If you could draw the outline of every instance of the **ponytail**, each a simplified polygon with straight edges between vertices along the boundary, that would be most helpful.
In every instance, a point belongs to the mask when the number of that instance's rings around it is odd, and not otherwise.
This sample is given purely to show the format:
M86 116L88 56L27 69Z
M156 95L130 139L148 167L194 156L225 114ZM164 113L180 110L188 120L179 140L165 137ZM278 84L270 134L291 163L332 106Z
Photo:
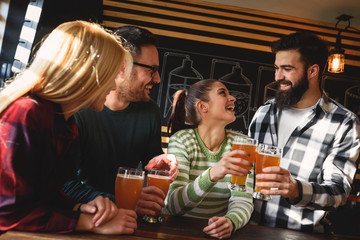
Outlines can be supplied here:
M186 123L186 111L185 107L186 95L186 90L184 89L182 90L178 90L174 95L173 106L171 115L168 124L168 135L170 136L177 132L178 131L187 128L192 128L193 126Z

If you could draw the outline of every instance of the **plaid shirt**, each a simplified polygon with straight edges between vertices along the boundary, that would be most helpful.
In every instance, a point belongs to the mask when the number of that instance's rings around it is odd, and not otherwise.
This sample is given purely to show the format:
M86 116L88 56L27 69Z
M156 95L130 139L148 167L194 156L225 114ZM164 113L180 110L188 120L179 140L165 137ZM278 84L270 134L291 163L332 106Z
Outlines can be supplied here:
M4 111L0 115L0 231L6 231L12 229L28 231L41 231L68 232L75 228L80 213L71 210L76 203L61 191L61 185L66 180L71 168L70 155L71 143L77 135L77 126L73 117L66 121L61 113L61 106L34 96L26 96L16 100Z
M271 201L255 200L255 210L252 217L252 222L258 224L307 231L324 232L324 226L320 224L327 210L333 210L339 206L345 204L351 189L351 185L356 169L356 162L359 152L359 123L357 118L354 114L323 94L316 106L313 113L306 119L298 124L298 126L291 134L283 149L283 156L280 164L282 168L288 169L292 176L298 181L300 196L296 199L287 199L273 194ZM249 127L249 136L259 140L258 142L277 146L277 120L279 112L275 105L274 98L258 109Z

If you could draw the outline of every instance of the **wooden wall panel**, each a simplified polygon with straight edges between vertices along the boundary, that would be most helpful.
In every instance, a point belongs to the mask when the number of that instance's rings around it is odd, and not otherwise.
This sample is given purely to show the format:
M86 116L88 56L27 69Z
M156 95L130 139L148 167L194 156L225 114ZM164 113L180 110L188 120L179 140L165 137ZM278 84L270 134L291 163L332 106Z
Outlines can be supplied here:
M287 16L266 12L195 0L103 0L103 25L109 28L116 28L122 25L131 24L141 26L146 28L170 42L171 49L159 47L160 61L162 66L160 70L161 80L160 86L155 98L163 113L163 125L167 124L168 119L171 84L171 72L182 60L172 60L176 64L168 68L171 63L170 56L191 57L195 66L205 78L210 77L218 79L223 75L230 72L232 67L240 65L245 78L249 80L250 90L241 89L243 95L248 93L249 101L246 111L238 115L236 123L229 128L236 126L234 130L246 132L249 121L256 110L267 98L271 97L273 74L273 62L266 57L271 56L269 44L273 41L286 34L301 30L311 31L327 40L333 47L339 30L334 29L336 18L333 24ZM322 80L322 86L328 95L348 107L360 116L360 96L348 91L355 88L360 92L360 42L360 33L353 31L345 31L341 33L343 49L345 49L346 59L345 74L325 74ZM166 151L168 139L165 125L162 129L162 139L164 151ZM203 43L206 54L198 49ZM216 73L219 69L215 64L220 64L220 73ZM360 179L359 169L355 179ZM347 71L350 66L355 72ZM343 29L345 27L339 24L339 28ZM217 48L218 52L211 50Z
M300 30L309 30L321 36L334 45L338 31L334 29L335 24L314 21L265 12L194 0L178 0L174 1L162 0L130 0L126 1L122 0L115 1L103 0L103 24L108 27L114 28L127 23L132 23L149 28L156 34L164 36L223 45L266 52L270 52L269 44L282 35L291 33ZM346 65L360 67L360 33L353 31L346 31L341 34L343 47L346 55Z
M130 24L144 27L161 37L161 43L159 47L161 82L158 89L152 89L152 98L155 99L163 112L163 124L166 125L170 109L171 93L171 71L181 64L182 58L191 58L196 69L200 72L203 78L218 78L232 71L232 67L240 65L244 74L249 80L251 87L251 92L247 92L250 101L246 114L237 118L238 122L233 125L238 126L242 125L239 130L245 131L253 113L273 92L271 85L273 81L273 55L270 51L270 43L284 35L300 30L308 30L324 38L334 45L338 31L334 28L335 24L314 21L265 12L195 0L103 0L103 26L110 28L116 28L122 25ZM346 31L342 33L342 42L346 57L345 74L335 74L326 73L322 81L322 86L331 97L344 104L351 94L347 94L347 90L356 85L360 85L360 32ZM356 99L350 99L347 104L353 106L359 105ZM174 65L170 64L172 56L181 60L174 60Z
M270 85L273 80L273 56L270 52L270 43L283 35L302 30L311 31L329 41L331 45L334 45L338 31L334 28L335 24L326 23L237 7L206 2L198 0L103 0L103 26L110 28L114 28L127 24L143 26L164 39L162 43L167 46L159 46L161 69L161 82L158 91L153 98L157 98L157 102L164 113L164 125L167 121L170 95L169 88L171 80L169 75L171 68L165 67L167 57L176 56L190 57L204 78L211 77L218 79L221 75L214 65L224 62L234 65L241 65L245 75L249 78L252 85L251 100L249 107L249 115L245 119L249 119L258 106L268 97L267 95L271 89ZM327 73L323 80L322 85L329 95L343 104L347 97L346 92L351 86L360 85L360 33L353 31L343 31L342 36L342 42L346 57L345 73L334 75ZM221 66L220 72L224 74L231 71L227 66ZM246 131L246 120L241 130ZM339 29L345 27L339 25Z

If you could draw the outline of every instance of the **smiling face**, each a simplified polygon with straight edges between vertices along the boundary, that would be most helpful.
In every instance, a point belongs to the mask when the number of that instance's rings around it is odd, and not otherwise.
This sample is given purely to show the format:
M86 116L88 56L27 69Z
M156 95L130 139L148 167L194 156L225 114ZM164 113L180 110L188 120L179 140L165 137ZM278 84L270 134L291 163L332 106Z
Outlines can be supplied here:
M208 93L209 101L204 104L206 108L206 118L211 120L215 120L222 121L226 124L228 124L236 120L235 113L234 115L235 101L236 101L235 97L231 96L228 90L225 85L220 82L215 82L212 86L212 90Z
M158 70L151 77L151 69L141 66L134 64L132 71L129 78L118 84L117 89L122 97L124 101L133 102L146 101L150 101L150 91L153 86L160 83L160 78ZM151 66L159 66L159 58L157 48L153 45L145 45L141 47L141 55L137 57L134 57L134 62Z
M280 51L276 53L275 66L275 80L278 85L278 91L276 95L276 103L278 107L282 108L285 106L290 106L294 105L300 101L304 94L309 88L308 84L307 71L304 66L300 53L296 50L288 50L284 51Z

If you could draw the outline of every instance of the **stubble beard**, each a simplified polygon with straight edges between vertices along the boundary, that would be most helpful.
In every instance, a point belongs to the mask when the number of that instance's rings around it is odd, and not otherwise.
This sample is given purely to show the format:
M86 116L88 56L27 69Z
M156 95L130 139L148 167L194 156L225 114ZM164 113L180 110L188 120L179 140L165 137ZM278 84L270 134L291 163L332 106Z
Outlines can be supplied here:
M136 74L131 74L131 78L127 79L120 85L119 90L120 96L130 102L146 102L150 101L150 97L148 95L145 91L145 86L141 85L139 87L138 82L139 82L137 78Z

